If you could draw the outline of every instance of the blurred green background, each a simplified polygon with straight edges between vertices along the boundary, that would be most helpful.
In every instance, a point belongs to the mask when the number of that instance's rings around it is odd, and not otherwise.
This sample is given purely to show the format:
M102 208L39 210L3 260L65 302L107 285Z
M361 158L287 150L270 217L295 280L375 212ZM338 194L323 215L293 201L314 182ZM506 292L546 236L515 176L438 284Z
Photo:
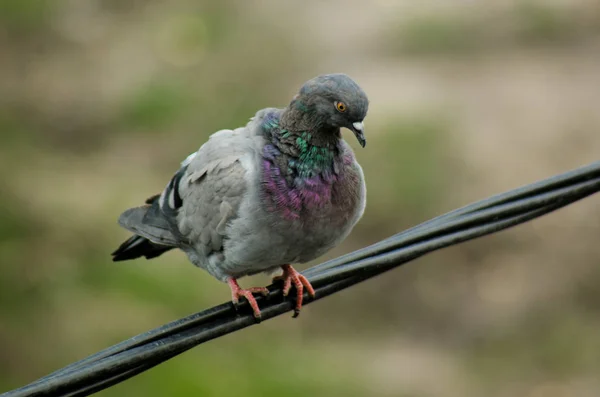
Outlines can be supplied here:
M366 173L369 203L363 219L346 242L325 257L333 257L369 244L453 208L597 160L600 147L600 3L592 0L485 1L447 0L216 1L202 0L0 0L0 392L15 388L107 346L164 323L228 300L229 288L189 264L183 254L174 252L151 261L112 263L109 254L129 234L115 223L120 212L161 190L181 161L217 129L241 126L261 107L286 105L302 82L322 72L346 72L359 82L372 99L367 124L368 146L362 151L346 133ZM600 395L600 203L595 197L510 231L439 252L307 307L297 321L284 316L206 344L99 395L104 396L485 396L566 397ZM267 283L266 276L242 280L243 285Z

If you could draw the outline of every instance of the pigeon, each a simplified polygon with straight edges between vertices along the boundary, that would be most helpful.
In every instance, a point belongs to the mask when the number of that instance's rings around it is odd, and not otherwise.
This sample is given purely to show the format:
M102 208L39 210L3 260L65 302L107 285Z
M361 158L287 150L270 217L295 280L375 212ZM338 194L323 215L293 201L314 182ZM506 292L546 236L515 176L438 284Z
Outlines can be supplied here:
M263 272L273 274L281 268L282 274L273 280L283 282L283 295L287 296L293 285L296 290L294 317L298 315L302 306L304 290L314 299L315 292L309 281L291 266L308 262L321 256L344 240L362 216L366 205L366 188L363 172L351 148L342 138L341 127L351 130L361 146L365 147L364 123L369 103L366 93L346 74L325 74L305 82L286 108L266 108L258 111L244 127L217 131L194 153L187 157L162 192L147 199L144 205L126 210L117 220L120 225L134 234L112 253L114 262L144 257L149 260L175 248L182 250L193 264L230 286L234 307L242 297L248 301L256 318L260 321L261 313L254 294L269 295L266 287L241 288L237 280L242 277Z

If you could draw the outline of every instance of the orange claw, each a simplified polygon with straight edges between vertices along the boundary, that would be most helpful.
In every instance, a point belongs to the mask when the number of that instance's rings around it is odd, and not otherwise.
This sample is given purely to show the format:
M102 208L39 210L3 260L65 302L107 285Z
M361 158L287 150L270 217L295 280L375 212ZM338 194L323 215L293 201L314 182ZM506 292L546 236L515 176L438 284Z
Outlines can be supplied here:
M284 283L283 288L283 295L286 296L288 295L292 285L293 284L296 289L297 295L296 300L296 304L293 317L296 318L299 314L302 306L304 289L305 287L309 295L313 298L315 297L315 292L312 286L306 277L303 276L290 265L282 265L283 274L274 278L273 281L283 280Z
M232 293L232 300L233 304L237 306L239 302L239 298L243 297L247 300L251 307L254 313L254 317L257 319L261 319L261 313L256 300L253 295L253 293L259 293L266 296L270 293L266 287L253 287L246 289L242 289L239 285L236 279L230 277L227 281Z

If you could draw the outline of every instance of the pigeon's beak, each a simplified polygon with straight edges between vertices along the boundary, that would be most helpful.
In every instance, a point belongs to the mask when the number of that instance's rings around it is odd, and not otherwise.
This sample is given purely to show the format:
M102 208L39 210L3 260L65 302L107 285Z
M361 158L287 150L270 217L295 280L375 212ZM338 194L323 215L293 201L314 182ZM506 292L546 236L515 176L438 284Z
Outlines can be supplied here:
M350 128L354 134L358 141L360 145L364 148L366 144L366 140L364 134L364 124L361 120L360 122L353 122Z

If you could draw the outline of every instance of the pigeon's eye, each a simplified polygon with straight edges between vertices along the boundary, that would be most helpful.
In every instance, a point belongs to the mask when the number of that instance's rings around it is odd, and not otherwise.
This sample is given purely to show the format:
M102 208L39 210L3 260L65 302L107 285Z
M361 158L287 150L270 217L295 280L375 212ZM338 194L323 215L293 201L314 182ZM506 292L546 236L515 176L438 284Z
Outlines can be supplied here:
M344 112L348 109L347 108L346 104L342 102L336 101L335 104L336 108L338 111L343 113Z

